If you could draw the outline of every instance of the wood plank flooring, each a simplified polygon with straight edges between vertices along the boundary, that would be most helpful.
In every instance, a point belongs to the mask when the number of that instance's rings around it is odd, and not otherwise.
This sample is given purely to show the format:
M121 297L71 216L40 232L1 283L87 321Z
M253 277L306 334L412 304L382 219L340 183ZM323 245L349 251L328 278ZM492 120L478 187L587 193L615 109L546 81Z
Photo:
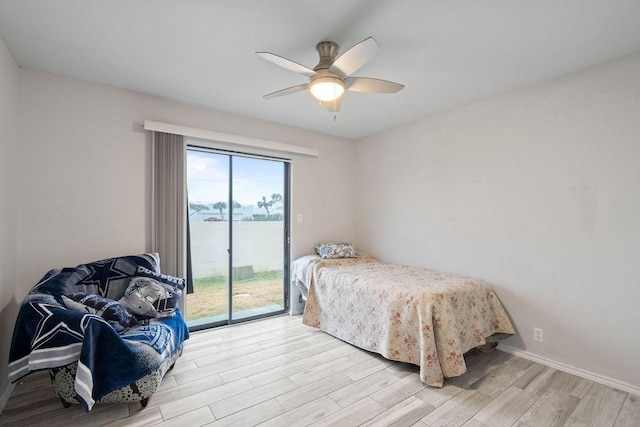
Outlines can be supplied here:
M500 351L484 354L473 350L466 358L468 371L465 375L447 380L442 389L425 386L419 379L417 366L387 361L380 356L360 350L317 330L302 325L300 316L281 316L256 322L196 333L186 342L184 354L164 379L158 391L151 397L147 408L142 409L138 403L98 405L87 415L78 404L65 410L53 393L47 373L39 373L25 377L16 387L0 416L0 425L29 426L210 426L442 426L490 427L497 426L585 426L606 427L640 426L640 398L610 387L564 373Z

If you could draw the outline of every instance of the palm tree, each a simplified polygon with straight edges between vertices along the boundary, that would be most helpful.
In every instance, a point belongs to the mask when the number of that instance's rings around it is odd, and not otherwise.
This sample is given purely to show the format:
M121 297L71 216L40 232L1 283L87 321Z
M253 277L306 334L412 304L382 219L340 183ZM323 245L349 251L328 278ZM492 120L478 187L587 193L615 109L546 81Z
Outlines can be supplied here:
M262 196L262 201L258 201L256 205L260 208L264 208L266 211L268 216L270 215L269 208L270 207L273 205L274 201L272 200L268 202L267 201L265 196Z
M222 218L224 221L223 210L227 208L227 204L225 202L219 201L212 205L213 209L215 209L219 210L221 216L221 220Z
M282 201L282 195L278 193L275 193L271 195L271 199L273 203L274 202Z
M237 217L241 215L241 212L239 211L242 206L240 203L234 200L233 200L231 205L232 207L230 214L231 221L235 215Z

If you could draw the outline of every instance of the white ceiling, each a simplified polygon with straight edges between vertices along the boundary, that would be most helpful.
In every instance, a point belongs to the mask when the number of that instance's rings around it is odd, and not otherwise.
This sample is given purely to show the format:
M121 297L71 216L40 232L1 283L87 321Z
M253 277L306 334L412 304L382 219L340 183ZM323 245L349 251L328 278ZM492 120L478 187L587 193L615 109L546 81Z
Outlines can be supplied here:
M201 106L349 138L358 138L537 82L553 78L640 51L640 0L276 0L0 0L0 35L20 66L117 87L124 88ZM337 121L306 92L265 101L261 95L306 82L306 78L280 68L253 54L257 51L270 51L312 68L318 61L315 45L324 39L339 43L342 52L368 36L373 36L381 47L377 55L354 75L392 80L407 85L399 94L346 93Z

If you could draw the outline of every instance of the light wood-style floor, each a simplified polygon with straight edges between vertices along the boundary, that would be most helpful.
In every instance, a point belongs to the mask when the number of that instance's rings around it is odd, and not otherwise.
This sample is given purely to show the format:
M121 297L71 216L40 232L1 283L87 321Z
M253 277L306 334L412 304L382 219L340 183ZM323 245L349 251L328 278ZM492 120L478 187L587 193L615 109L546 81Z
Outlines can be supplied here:
M300 317L281 316L257 322L192 334L184 353L143 410L138 403L98 405L87 415L78 404L65 410L53 393L46 372L27 376L16 386L0 417L1 425L92 426L253 426L391 426L577 426L640 426L640 398L610 387L564 373L500 351L484 354L473 350L467 357L468 372L460 377L448 379L442 389L425 386L419 379L417 367L388 361L379 356L360 350L319 331L302 325Z

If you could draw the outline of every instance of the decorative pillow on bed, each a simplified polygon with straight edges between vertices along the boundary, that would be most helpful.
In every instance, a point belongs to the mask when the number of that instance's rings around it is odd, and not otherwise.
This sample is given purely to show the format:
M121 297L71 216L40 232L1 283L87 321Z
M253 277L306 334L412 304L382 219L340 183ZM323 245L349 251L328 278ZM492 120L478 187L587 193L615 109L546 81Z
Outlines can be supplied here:
M125 332L130 327L137 325L137 320L128 312L126 308L116 301L96 295L83 293L76 293L66 296L62 296L63 303L68 309L85 312L97 315L104 319L119 333Z
M324 259L339 258L355 258L360 257L360 253L349 243L319 243L314 245L314 249L319 256Z
M181 297L184 281L183 279L159 274L140 267L136 273L138 276L133 278L123 296L119 301L126 309L140 319L170 317L175 314L175 309Z

